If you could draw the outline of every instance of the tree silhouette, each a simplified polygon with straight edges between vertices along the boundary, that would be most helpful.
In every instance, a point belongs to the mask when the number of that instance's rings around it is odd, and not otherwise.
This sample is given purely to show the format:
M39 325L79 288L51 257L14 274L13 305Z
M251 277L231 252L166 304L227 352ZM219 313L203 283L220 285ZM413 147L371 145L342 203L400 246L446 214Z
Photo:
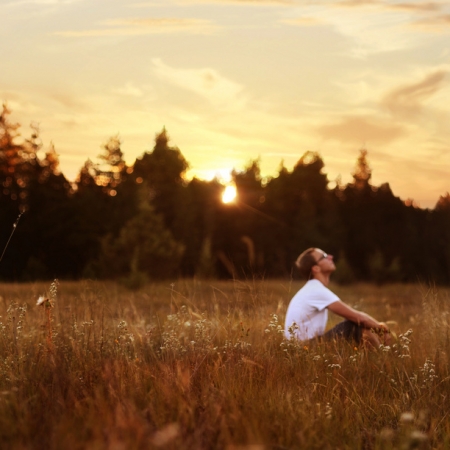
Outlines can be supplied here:
M146 181L147 197L152 203L156 212L162 214L166 225L176 236L180 234L179 212L179 207L181 203L183 183L183 175L189 166L178 148L168 146L169 138L165 128L164 128L155 138L155 145L152 152L147 152L137 159L134 165L133 175L136 181L141 182Z
M143 273L152 279L165 278L174 275L180 262L184 249L183 245L175 241L170 231L165 228L162 216L155 213L152 207L145 200L141 205L139 212L123 226L117 238L109 234L104 238L102 244L102 251L100 261L100 269L105 276L114 277L139 273Z
M188 163L178 148L170 145L166 128L156 135L153 151L143 153L131 167L126 164L118 134L106 141L97 159L85 161L74 184L70 183L60 171L57 150L51 142L44 154L38 127L32 124L30 137L21 137L20 125L10 120L10 112L5 104L0 113L0 242L7 243L20 212L24 213L0 264L0 280L32 280L40 278L125 277L131 284L154 277L177 276L291 276L293 263L300 251L311 246L321 247L337 256L342 281L361 280L383 282L419 280L450 284L450 193L439 198L434 209L421 209L410 199L403 201L395 196L388 182L373 186L367 149L360 150L350 183L344 186L339 182L330 190L324 162L317 152L305 152L290 172L281 162L278 174L270 179L262 179L259 160L253 160L242 170L233 170L232 175L238 194L237 202L225 205L219 199L224 187L217 181L185 180Z

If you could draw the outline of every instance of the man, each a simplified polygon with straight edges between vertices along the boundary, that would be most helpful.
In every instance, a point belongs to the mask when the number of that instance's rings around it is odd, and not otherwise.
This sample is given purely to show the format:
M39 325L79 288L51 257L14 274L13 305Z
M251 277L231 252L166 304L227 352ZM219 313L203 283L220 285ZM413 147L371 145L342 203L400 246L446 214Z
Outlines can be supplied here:
M331 275L336 269L332 256L317 248L309 248L300 255L295 263L300 272L308 281L293 297L288 307L285 323L285 335L289 340L293 337L303 341L319 338L323 340L330 340L341 338L360 344L368 344L377 348L382 344L388 345L390 338L390 332L386 324L377 320L365 313L355 310L340 300L332 291L327 288ZM328 318L328 310L346 319L327 332L325 332Z

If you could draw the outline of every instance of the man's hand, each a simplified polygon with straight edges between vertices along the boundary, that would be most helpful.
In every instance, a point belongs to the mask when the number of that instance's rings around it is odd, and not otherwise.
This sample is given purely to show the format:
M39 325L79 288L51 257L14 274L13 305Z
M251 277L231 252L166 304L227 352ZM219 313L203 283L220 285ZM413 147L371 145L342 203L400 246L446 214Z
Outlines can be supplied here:
M390 330L386 323L382 322L379 322L379 330L385 333L390 333Z

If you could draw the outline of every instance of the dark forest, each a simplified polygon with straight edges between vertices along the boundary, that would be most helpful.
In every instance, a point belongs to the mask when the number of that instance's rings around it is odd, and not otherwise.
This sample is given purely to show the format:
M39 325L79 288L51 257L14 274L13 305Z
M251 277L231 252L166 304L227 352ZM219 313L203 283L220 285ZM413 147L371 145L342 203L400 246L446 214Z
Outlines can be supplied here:
M388 183L373 186L367 150L355 151L356 159L351 182L345 185L338 183L331 189L324 162L317 152L299 152L299 160L291 172L281 164L277 176L267 179L261 176L258 160L252 161L242 170L233 170L232 176L238 190L235 203L225 204L220 200L224 187L218 181L186 180L184 176L188 163L178 148L171 145L165 128L156 135L153 150L144 153L131 165L125 164L119 136L111 137L95 161L87 160L73 183L60 172L57 152L52 146L42 158L37 155L42 146L37 128L28 138L20 138L20 125L9 120L10 112L5 105L0 117L0 246L3 253L0 263L0 281L31 281L41 279L116 279L131 287L139 287L149 280L178 277L221 278L262 278L295 277L293 263L300 252L312 245L334 255L338 268L334 279L339 282L368 281L377 283L418 281L439 284L450 284L450 197L448 193L441 195L433 209L422 209L409 200L403 200L394 195Z

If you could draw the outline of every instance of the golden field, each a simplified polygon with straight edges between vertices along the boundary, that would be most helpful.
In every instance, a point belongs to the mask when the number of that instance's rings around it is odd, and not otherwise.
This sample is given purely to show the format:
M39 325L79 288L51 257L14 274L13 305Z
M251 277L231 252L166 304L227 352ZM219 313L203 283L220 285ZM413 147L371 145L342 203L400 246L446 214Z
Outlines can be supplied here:
M369 449L450 448L449 289L419 285L376 286L361 284L330 287L347 303L391 324L396 336L390 346L369 352L348 344L308 347L284 339L280 332L289 300L303 283L290 280L249 280L245 281L178 280L149 284L137 291L129 291L118 284L89 281L0 285L0 449L91 449L95 450L162 449ZM338 317L331 317L330 325L338 321Z

